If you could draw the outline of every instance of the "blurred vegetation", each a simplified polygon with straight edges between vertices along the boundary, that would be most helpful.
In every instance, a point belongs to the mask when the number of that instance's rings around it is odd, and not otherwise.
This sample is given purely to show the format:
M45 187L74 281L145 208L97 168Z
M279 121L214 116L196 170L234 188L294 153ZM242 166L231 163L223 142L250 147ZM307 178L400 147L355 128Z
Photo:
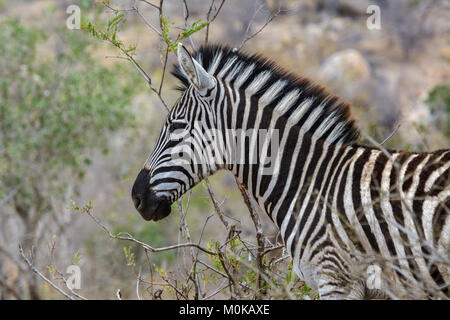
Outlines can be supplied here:
M54 203L66 195L68 184L77 189L73 182L83 177L87 166L91 164L91 154L99 149L104 153L108 151L107 142L111 133L125 126L134 126L134 117L127 107L130 103L130 99L141 86L137 76L125 75L123 66L104 67L92 58L90 53L95 45L83 36L81 32L70 32L66 29L56 30L60 46L53 52L42 51L43 44L48 43L49 33L39 28L23 26L18 19L8 19L0 23L0 127L1 140L0 151L0 199L11 198L11 209L20 219L26 234L26 244L35 245L38 240L33 237L40 220L47 214L58 214Z
M21 205L28 206L25 200L35 201L34 192L29 189L32 185L20 181L32 181L43 176L50 181L61 174L61 170L70 170L70 175L83 176L86 165L90 165L89 150L101 148L103 152L107 152L108 133L121 127L133 125L133 114L128 111L126 107L130 102L130 97L137 88L138 81L136 77L125 78L121 76L123 69L119 66L108 68L102 66L91 58L87 51L90 44L85 38L76 33L61 33L67 47L51 61L43 62L36 51L37 44L45 39L45 32L32 28L24 28L17 19L0 23L0 53L3 59L0 75L0 85L2 97L1 112L1 126L4 157L1 162L2 174L1 197L13 186L17 186L23 198ZM20 159L20 161L8 161L8 159ZM32 168L40 168L36 173Z
M429 105L431 113L433 117L433 122L435 122L437 128L439 128L450 139L450 83L446 83L435 86L429 93L427 99L425 102Z

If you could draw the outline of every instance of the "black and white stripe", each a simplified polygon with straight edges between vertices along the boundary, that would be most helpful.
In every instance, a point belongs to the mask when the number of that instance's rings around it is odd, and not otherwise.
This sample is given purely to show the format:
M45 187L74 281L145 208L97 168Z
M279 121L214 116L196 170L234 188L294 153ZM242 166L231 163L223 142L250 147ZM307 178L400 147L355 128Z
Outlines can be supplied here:
M180 63L172 73L182 81L182 95L169 114L153 151L145 165L149 179L148 186L157 196L174 201L204 178L220 169L230 170L246 188L261 208L279 227L287 249L291 255L295 272L324 298L363 298L373 293L366 285L366 268L374 263L383 270L383 291L393 297L407 297L413 290L416 297L430 297L447 290L450 275L448 262L450 246L450 171L450 149L424 153L384 150L358 144L358 131L351 117L348 105L307 79L298 77L284 71L271 61L256 55L247 55L222 46L205 46L192 55L192 64L186 50L178 52ZM205 158L203 162L184 166L176 165L170 156L178 143L170 137L175 127L196 142L188 147L198 153L206 147L205 132L213 128L219 130L223 152L218 155L222 161L215 162ZM236 149L236 140L232 133L240 129L277 130L279 147L276 155L271 154L271 145L276 142L269 136L258 146L255 136L243 140L240 154L233 154ZM273 158L273 174L264 174L264 159ZM241 156L245 161L236 162ZM194 128L194 122L201 125Z

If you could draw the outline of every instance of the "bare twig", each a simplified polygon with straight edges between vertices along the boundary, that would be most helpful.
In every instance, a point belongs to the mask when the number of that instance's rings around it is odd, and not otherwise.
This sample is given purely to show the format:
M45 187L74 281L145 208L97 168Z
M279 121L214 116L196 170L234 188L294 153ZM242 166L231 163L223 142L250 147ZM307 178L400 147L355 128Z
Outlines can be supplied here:
M139 245L143 248L151 252L161 252L175 249L179 248L190 247L194 247L208 254L213 255L217 255L217 254L195 243L185 243L157 248L155 248L143 242L136 239L127 233L114 234L96 217L90 212L86 212L98 226L99 225L111 238L116 239L134 242Z
M19 253L20 255L28 265L32 271L36 274L43 280L65 297L70 300L76 300L76 298L70 295L65 292L46 277L37 269L25 255L21 244L19 244Z
M149 292L152 299L153 299L153 284L154 286L153 279L153 268L150 259L149 253L147 249L144 249L144 251L146 255L147 262L149 267L150 279L150 292Z
M248 208L250 215L255 227L256 233L256 237L258 244L258 253L256 257L256 261L258 270L258 287L260 290L263 286L262 272L264 272L263 267L263 258L265 250L265 238L263 234L262 224L261 223L260 218L256 209L251 201L248 193L242 185L238 181L236 177L236 182L241 193Z
M231 299L235 299L236 295L236 293L235 291L239 288L235 285L237 284L235 278L234 280L234 276L231 274L225 261L226 261L224 254L219 250L217 250L218 254L219 260L227 276L228 281L228 285L231 297Z
M134 11L134 9L132 8L127 8L121 9L112 7L110 4L105 1L103 1L102 4L106 7L113 11L118 12L127 12Z
M158 92L158 95L161 95L161 93L165 77L166 70L168 58L169 49L169 45L168 47L167 45L165 53L164 58L163 70L160 84Z
M170 110L166 103L162 97L159 91L153 86L152 81L150 77L144 70L135 60L131 55L124 50L122 48L118 47L125 56L120 58L130 61L140 74L145 80L150 88L157 96L168 112L170 112ZM116 56L108 56L106 57L115 58L119 58Z
M159 7L156 5L147 0L138 0L145 3L153 7L154 7L154 8L159 10Z
M266 22L254 33L250 35L248 35L248 33L252 24L252 22L256 16L256 15L261 8L261 6L255 13L248 26L245 35L245 37L238 48L237 49L238 51L242 49L242 48L246 43L247 42L252 39L264 30L268 24L272 22L281 12L280 8L266 20Z
M215 12L214 16L211 18L212 13L213 11L215 0L212 0L209 8L207 14L207 20L209 23L206 27L206 31L204 43L206 45L208 44L209 36L209 32L210 24L216 19L222 8L225 2L225 0L222 0L218 8Z
M138 300L142 300L142 297L140 296L139 289L139 285L141 281L141 272L139 269L139 273L136 281L136 293Z
M189 26L188 22L189 16L189 9L186 0L181 0L183 4L183 8L184 24L186 30ZM188 37L193 50L195 50L195 45L191 35Z
M207 187L208 192L211 199L216 212L219 218L227 230L229 230L228 223L224 218L224 215L218 201L217 200L209 182L208 178L205 178L205 180Z
M197 262L197 255L194 251L194 249L192 246L190 249L192 260L192 267L188 271L188 277L187 282L192 276L195 289L195 299L197 300L199 297L199 295L203 296L201 289L200 282L198 276L196 272L191 273L191 270L195 271ZM180 217L180 228L184 233L187 241L191 243L191 237L189 229L185 219L189 206L190 201L191 193L189 193L188 202L185 210L183 210L181 198L178 202L178 206Z
M228 286L228 285L227 283L224 287L223 284L226 283L226 280L224 280L219 288L214 291L202 299L202 300L206 300L211 298L216 295L221 291L227 288Z
M401 123L398 123L390 135L383 140L380 144L380 145L384 145L391 137L392 139L393 134L394 136L396 132L397 132L401 125Z
M159 37L162 37L162 34L160 30L159 30L152 24L146 18L139 10L138 6L137 5L135 0L133 3L133 8L138 15L144 22L147 26L159 35ZM159 10L159 7L152 4L146 1L142 0L140 0L150 5Z

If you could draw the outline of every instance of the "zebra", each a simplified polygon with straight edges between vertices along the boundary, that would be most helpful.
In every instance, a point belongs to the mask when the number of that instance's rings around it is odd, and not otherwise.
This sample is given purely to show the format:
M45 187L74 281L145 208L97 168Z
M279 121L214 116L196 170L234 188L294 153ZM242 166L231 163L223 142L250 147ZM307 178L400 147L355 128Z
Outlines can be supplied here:
M222 169L231 171L258 206L278 227L296 274L323 299L362 299L372 297L408 297L408 292L414 292L414 298L431 298L434 291L438 298L448 298L450 234L450 149L428 152L407 152L359 143L361 135L351 114L349 104L312 81L286 71L269 59L257 54L250 54L222 45L205 45L192 54L180 43L177 52L178 62L171 73L181 81L181 95L167 117L153 150L138 175L132 188L132 199L137 210L145 220L157 221L169 215L172 203L205 178ZM263 130L277 132L277 136L269 134L259 140L255 135L236 140L236 130ZM371 270L377 272L382 284L370 283ZM180 149L198 156L186 159L174 156L181 154ZM203 154L209 145L216 148L208 157ZM267 159L271 160L269 173Z

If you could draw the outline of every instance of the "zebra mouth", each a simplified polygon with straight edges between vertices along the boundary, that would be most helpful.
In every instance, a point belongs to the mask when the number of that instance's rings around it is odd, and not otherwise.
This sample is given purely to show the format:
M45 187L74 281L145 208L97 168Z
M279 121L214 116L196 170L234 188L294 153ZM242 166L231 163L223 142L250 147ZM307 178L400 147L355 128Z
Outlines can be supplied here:
M169 215L171 211L171 204L168 200L159 198L150 193L150 194L146 199L138 200L134 200L134 203L137 210L140 213L144 220L149 221L157 221L162 219Z
M156 221L160 220L166 217L170 214L171 210L171 206L170 202L164 199L164 200L159 201L155 210L146 215L142 214L143 218L148 221L152 221L150 220Z
M158 197L152 189L148 188L148 170L142 169L137 178L133 186L132 191L132 198L134 205L136 209L146 221L157 221L162 219L169 215L171 211L171 202L167 199L162 197Z

